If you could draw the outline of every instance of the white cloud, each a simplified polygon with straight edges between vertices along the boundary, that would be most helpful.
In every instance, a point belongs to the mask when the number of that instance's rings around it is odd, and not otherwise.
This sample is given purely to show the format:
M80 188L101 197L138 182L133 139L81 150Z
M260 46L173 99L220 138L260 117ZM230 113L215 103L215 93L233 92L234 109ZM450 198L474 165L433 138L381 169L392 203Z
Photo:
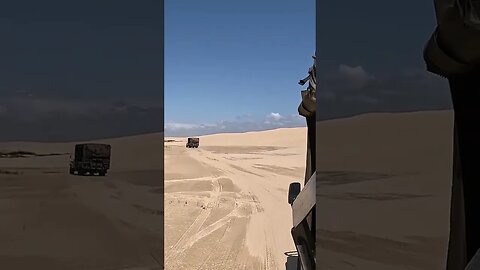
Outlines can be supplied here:
M447 81L431 74L423 69L417 68L401 69L389 74L388 73L379 75L369 73L361 66L354 67L346 65L340 65L329 71L325 71L319 81L321 85L317 101L322 109L319 119L328 119L351 116L367 112L393 112L426 110L451 109L450 95Z
M375 79L370 75L364 70L365 69L361 66L352 67L347 65L341 64L338 68L338 73L340 77L348 81L351 87L354 88L359 89L364 87L370 80Z
M166 123L165 126L165 130L169 130L173 131L180 130L188 130L196 128L198 128L198 125L193 124L179 123Z
M66 114L85 115L90 114L97 108L106 107L104 106L100 106L91 102L86 102L67 100L59 100L43 98L19 97L13 97L11 98L6 98L2 100L0 106L2 106L13 113L16 113L23 118L36 119L52 114Z
M201 124L181 123L177 123L171 122L165 124L165 130L168 131L172 131L199 130L203 129L214 128L218 127L218 124Z
M278 121L284 118L281 114L280 116L280 113L277 113L273 112L271 113L266 117L269 119L276 121Z
M88 140L94 138L104 138L162 131L161 122L163 118L163 107L142 107L132 104L118 104L103 100L87 100L53 99L37 97L6 96L0 99L0 116L2 123L2 131L0 135L0 140L26 140L55 141Z
M15 94L19 96L29 97L33 97L33 95L30 91L26 90L18 90L14 92L16 93Z

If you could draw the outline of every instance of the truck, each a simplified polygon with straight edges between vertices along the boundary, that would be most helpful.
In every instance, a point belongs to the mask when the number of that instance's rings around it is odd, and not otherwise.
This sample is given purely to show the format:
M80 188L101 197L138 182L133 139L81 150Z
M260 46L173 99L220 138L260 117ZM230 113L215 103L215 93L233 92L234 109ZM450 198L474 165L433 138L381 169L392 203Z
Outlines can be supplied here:
M288 191L288 202L291 206L292 212L292 225L291 234L298 254L297 269L302 270L312 270L316 269L316 133L316 57L313 56L314 62L313 66L308 71L309 75L305 79L300 80L299 84L303 85L309 82L308 89L301 91L302 101L298 108L298 113L306 118L307 130L307 145L306 166L303 190L300 182L291 182Z
M187 140L186 147L189 148L198 148L199 146L199 138L188 138Z
M70 165L70 174L87 175L94 175L105 176L110 168L111 146L107 144L93 143L88 143L84 144L75 144L75 152L73 158L71 156Z

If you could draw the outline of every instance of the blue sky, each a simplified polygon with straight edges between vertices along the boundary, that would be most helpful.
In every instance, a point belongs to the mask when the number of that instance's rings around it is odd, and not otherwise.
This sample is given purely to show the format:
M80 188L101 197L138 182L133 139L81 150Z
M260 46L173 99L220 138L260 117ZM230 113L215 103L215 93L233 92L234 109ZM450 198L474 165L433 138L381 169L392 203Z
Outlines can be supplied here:
M311 0L303 2L282 0L254 1L223 1L165 0L165 131L167 136L243 131L303 125L304 119L299 117L297 112L302 88L296 83L307 74L315 49L315 1Z
M105 137L112 137L161 131L163 116L163 28L162 1L101 0L66 1L60 0L19 0L15 1L1 1L0 6L0 60L0 122L2 126L0 140L73 141Z
M317 119L328 119L344 117L370 112L392 112L449 109L451 105L447 81L427 72L423 58L423 49L435 27L434 1L419 1L415 0L393 1L374 0L360 1L348 0L350 1L319 1L318 25L319 83L317 95Z
M0 140L64 141L129 135L162 131L165 119L166 135L180 135L255 130L304 125L304 119L298 116L297 109L302 88L296 82L305 76L311 63L317 37L319 60L318 116L323 119L343 117L368 112L392 112L451 108L447 81L426 72L422 56L423 47L435 27L434 1L407 0L394 2L377 0L359 1L318 1L319 13L315 14L315 1L268 0L220 1L167 0L162 17L162 1L85 0L76 4L59 0L17 0L0 4L0 34L4 37L0 45L0 119L2 125ZM315 26L315 15L318 19L318 30Z

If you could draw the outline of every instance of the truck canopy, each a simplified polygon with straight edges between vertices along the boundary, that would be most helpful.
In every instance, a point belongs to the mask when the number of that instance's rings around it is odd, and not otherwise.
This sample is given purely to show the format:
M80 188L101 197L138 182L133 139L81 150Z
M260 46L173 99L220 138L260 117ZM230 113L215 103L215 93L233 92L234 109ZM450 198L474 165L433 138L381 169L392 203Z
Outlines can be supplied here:
M188 138L188 142L191 143L198 143L199 142L199 138Z
M89 143L87 144L77 144L75 147L75 160L79 161L93 159L110 159L111 146L107 144Z

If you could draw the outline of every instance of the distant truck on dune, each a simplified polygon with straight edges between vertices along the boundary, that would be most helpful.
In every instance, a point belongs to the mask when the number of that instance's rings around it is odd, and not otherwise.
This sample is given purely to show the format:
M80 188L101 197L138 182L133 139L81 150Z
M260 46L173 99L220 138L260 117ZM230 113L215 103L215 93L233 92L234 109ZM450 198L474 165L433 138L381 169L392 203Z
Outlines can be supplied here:
M75 151L73 160L71 156L70 165L70 174L87 175L94 175L105 176L110 167L111 146L107 144L90 143L86 144L79 144L75 145Z
M199 138L188 138L186 146L188 148L198 148L199 146Z

